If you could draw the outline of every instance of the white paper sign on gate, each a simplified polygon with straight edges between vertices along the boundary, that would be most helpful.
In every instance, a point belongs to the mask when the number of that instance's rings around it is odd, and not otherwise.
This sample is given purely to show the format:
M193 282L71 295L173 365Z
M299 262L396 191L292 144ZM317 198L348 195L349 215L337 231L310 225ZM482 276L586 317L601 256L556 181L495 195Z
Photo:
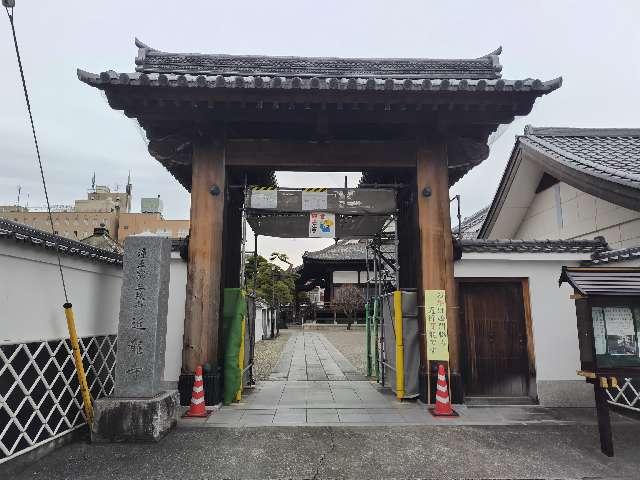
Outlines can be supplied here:
M335 214L322 212L311 212L309 218L309 237L314 238L335 238Z
M323 188L310 188L302 190L302 211L310 211L327 210L327 190Z
M606 354L607 347L605 323L604 314L602 307L592 307L592 316L594 336L595 350L597 355L602 355Z
M276 188L270 187L257 187L251 189L251 208L264 209L277 209L277 202L278 192Z

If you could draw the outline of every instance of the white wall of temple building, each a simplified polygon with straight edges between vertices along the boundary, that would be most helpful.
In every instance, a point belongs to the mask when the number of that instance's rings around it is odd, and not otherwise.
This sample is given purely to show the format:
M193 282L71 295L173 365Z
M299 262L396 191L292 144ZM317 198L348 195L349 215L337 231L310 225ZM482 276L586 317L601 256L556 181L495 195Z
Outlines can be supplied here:
M334 284L355 284L359 283L358 271L339 271L337 270L333 272L333 276L332 280Z
M38 246L11 241L1 241L0 247L0 344L12 344L47 341L69 338L63 307L64 300L55 251ZM61 258L70 301L73 305L78 336L85 337L117 334L123 273L121 266L91 261L86 258L62 255ZM181 370L187 271L187 264L176 252L172 252L170 274L164 380L168 382L177 382ZM256 341L262 340L263 319L266 315L266 305L260 303L256 315Z
M601 199L577 189L563 182L558 182L534 196L513 238L520 239L592 239L597 236L604 236L612 250L640 245L640 212L633 211Z
M537 394L541 405L576 406L593 405L593 388L575 373L580 368L575 306L570 296L574 290L565 284L559 288L558 281L562 266L577 266L581 260L587 260L590 254L526 253L465 253L461 261L455 262L455 278L463 277L512 279L528 278L530 299L535 358Z
M177 252L172 252L170 268L170 281L168 305L164 380L171 382L177 382L180 374L182 362L182 353L186 296L187 264L179 255Z
M267 304L263 302L258 300L256 303L255 330L255 341L256 343L264 339L264 335L266 334L268 329L267 326L268 325L267 321L269 313Z

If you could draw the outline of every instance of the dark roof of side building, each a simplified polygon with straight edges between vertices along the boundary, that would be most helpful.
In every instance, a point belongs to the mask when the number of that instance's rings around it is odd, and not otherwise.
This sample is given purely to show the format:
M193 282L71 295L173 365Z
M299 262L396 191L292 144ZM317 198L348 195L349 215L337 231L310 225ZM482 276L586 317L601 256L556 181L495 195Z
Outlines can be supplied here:
M97 248L87 244L49 233L28 226L4 219L0 219L0 239L12 239L15 241L43 247L49 249L55 249L57 244L58 251L64 255L75 256L99 262L110 264L122 265L123 259L121 254Z
M497 240L475 239L462 239L462 249L464 253L585 253L592 254L598 252L605 252L608 248L606 241L602 237L592 240L526 240L504 239Z
M599 252L593 254L591 260L585 263L589 265L598 265L616 263L634 260L640 260L640 246L635 246L622 249Z
M489 206L487 206L467 217L463 219L460 226L462 231L462 239L473 239L477 238L478 234L483 223L489 210ZM458 226L456 225L452 230L454 234L458 235Z
M114 239L110 236L109 231L103 223L99 227L95 227L93 234L80 240L84 244L107 251L114 252L114 253L123 254L124 250L122 246Z
M598 254L606 253L608 247L606 242L602 237L592 240L513 240L503 239L499 240L467 239L462 239L462 253L575 253ZM324 262L335 262L358 261L366 262L366 243L361 241L356 242L340 241L335 244L318 251L304 253L303 259Z
M629 209L640 210L640 129L610 128L589 128L535 127L527 125L522 136L517 136L510 158L494 198L478 236L484 239L488 236L495 223L523 157L539 166L542 170L556 179L594 196Z
M538 128L528 125L519 141L528 146L553 159L566 167L609 181L640 190L640 129L574 128Z
M598 268L580 267L571 267L563 266L559 281L559 286L566 282L583 295L600 295L607 296L611 295L620 296L636 296L640 295L640 268L602 267Z

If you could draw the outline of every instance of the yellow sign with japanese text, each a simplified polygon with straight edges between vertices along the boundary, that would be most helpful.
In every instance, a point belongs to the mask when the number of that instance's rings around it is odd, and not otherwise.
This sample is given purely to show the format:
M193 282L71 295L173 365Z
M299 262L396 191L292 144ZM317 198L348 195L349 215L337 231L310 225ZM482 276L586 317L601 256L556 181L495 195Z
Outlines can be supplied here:
M428 361L449 361L448 339L445 290L425 290L424 293L426 341L427 357Z

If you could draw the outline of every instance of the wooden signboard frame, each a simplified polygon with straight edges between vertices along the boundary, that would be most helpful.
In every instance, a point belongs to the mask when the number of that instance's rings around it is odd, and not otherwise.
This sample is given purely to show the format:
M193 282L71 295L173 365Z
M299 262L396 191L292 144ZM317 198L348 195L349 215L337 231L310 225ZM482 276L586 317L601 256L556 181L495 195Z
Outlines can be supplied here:
M640 378L640 299L636 296L611 296L597 295L591 296L583 295L576 291L573 297L575 301L580 354L581 368L578 374L585 377L586 382L593 384L598 422L601 450L604 454L610 457L614 455L613 439L611 426L609 402L606 389L618 384L618 378L633 377ZM595 332L593 314L595 308L607 309L620 308L628 308L631 312L634 330L632 334L635 341L635 349L633 353L625 354L618 353L612 354L608 353L610 346L610 340L607 331L607 319L603 312L605 353L602 353L603 344L597 345L601 332Z

